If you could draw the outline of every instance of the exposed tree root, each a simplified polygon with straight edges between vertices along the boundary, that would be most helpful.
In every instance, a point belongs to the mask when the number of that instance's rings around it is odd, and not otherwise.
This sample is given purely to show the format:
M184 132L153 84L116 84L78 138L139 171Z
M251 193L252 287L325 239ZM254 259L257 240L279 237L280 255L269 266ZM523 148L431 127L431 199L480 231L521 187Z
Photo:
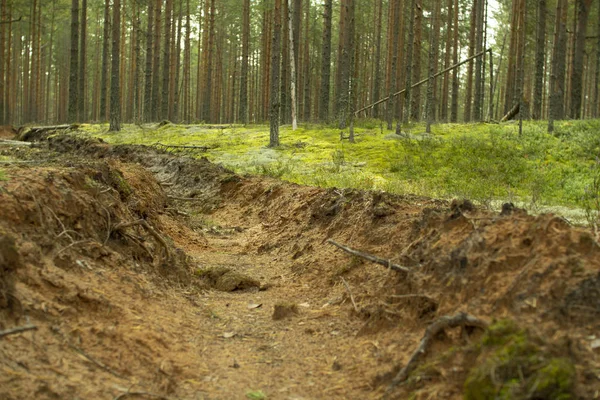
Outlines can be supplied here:
M136 221L130 222L120 223L116 225L112 228L112 232L118 231L130 227L137 226L141 226L164 248L166 255L166 259L169 260L171 259L171 256L167 242L164 239L156 230L149 225L147 221L141 219Z
M488 324L482 320L465 313L460 313L453 316L442 316L428 326L418 348L414 351L406 365L401 369L388 387L386 393L390 393L395 387L406 380L410 374L417 366L421 361L428 349L431 345L433 340L438 334L446 329L458 327L474 327L486 329Z

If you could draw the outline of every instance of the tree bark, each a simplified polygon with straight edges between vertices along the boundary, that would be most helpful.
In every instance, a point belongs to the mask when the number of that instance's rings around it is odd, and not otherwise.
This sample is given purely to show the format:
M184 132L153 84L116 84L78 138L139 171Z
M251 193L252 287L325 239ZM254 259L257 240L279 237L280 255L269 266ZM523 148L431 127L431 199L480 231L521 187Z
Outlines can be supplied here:
M415 0L406 0L406 6L405 13L409 15L408 41L407 42L406 70L405 77L406 78L405 91L404 108L403 119L405 123L409 123L411 98L412 74L411 72L412 66L413 44L414 40L414 23L415 7L416 5ZM399 132L399 126L395 131Z
M292 7L292 0L288 0L288 14L287 16L289 32L289 47L290 69L290 87L291 91L290 94L291 106L292 128L294 132L297 128L297 121L296 98L296 60L294 42L294 26L293 21L294 11Z
M567 0L558 0L557 5L554 43L551 69L550 86L549 114L548 119L548 132L551 133L554 131L554 121L563 119L564 114L563 99L564 95L566 46L567 37L566 32L567 8Z
M274 28L272 38L272 49L270 69L271 80L270 107L270 138L269 147L275 147L279 146L279 131L280 87L280 74L281 52L281 38L282 22L281 24L282 15L281 4L282 0L275 0L274 17Z
M86 69L87 55L86 51L87 43L87 0L82 0L81 6L81 23L80 46L79 54L80 58L79 62L78 103L78 115L82 122L87 121L86 110L87 103L86 88Z
M545 46L546 40L545 29L546 31L546 0L537 0L537 18L536 41L535 72L535 74L533 108L532 117L537 120L542 118L542 106L544 74L544 65L546 54Z
M70 54L69 90L69 97L68 118L70 122L74 122L78 120L78 88L77 86L79 81L78 76L79 70L78 66L79 62L79 53L78 49L79 43L79 0L72 0L71 15L71 31ZM34 99L30 99L31 102Z
M450 111L450 122L456 123L458 120L458 102L459 80L459 72L458 68L453 70L452 79L452 91ZM458 4L458 0L454 0L453 27L453 65L458 64L459 43L458 39L459 35L458 14L459 14Z
M109 131L120 131L121 127L121 106L120 83L120 30L121 8L120 0L114 0L113 7L112 42L112 56L111 79L111 91L110 114L110 124Z
M144 101L144 107L143 120L148 122L152 120L152 91L153 87L152 83L153 71L153 61L154 57L153 53L154 43L153 45L154 33L154 1L150 0L148 3L146 39L146 49L145 72Z
M433 20L431 24L429 58L429 81L427 87L427 116L426 133L431 133L431 126L434 122L435 116L434 76L436 72L436 68L438 51L438 38L441 2L437 0L434 4L435 10L433 13ZM481 60L480 56L477 60Z
M327 122L329 118L330 87L331 75L331 46L332 24L332 0L325 0L324 4L323 23L323 39L321 69L321 86L319 108L319 120L322 122Z
M591 0L576 0L577 14L577 30L575 38L575 50L572 62L570 114L571 118L577 119L581 118L581 114L583 91L583 69L587 22L588 23L591 6Z
M245 125L249 123L248 100L248 85L249 55L250 31L250 0L243 0L242 44L242 57L241 72L240 95L239 118L241 122Z

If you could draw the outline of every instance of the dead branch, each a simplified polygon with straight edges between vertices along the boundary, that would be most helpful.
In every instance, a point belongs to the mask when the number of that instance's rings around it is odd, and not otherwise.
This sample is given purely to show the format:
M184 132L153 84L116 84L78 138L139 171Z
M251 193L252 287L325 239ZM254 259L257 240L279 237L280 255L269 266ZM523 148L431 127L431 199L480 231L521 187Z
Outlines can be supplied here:
M348 284L344 278L342 277L340 277L340 278L346 289L349 295L355 311L358 313L360 312L355 301L354 297Z
M31 147L33 143L28 142L24 142L16 140L0 139L0 146L20 147Z
M56 253L54 257L56 257L65 251L70 248L78 245L83 244L90 242L94 242L93 241L92 239L83 239L85 240L76 241L61 249Z
M0 332L0 338L4 337L9 335L16 334L31 330L38 330L37 326L29 324L24 326L9 329L1 331Z
M505 115L504 115L500 122L504 122L508 121L512 119L516 116L519 111L520 107L520 102L516 104L508 111L509 112Z
M70 344L69 345L69 346L87 359L94 364L109 373L119 378L126 380L128 380L128 378L118 373L108 366L96 360L89 355L81 349L77 347Z
M433 340L438 334L446 329L458 327L476 327L482 329L486 329L488 324L484 321L462 312L452 316L442 316L428 326L418 348L412 354L408 362L398 373L387 389L387 394L399 384L405 381L409 375L419 364L431 345Z
M171 145L159 143L155 143L153 146L157 147L172 148L189 149L193 149L205 152L209 150L211 148L207 146L182 145Z
M162 245L165 251L167 260L171 258L169 249L168 245L162 236L148 224L148 222L142 219L136 221L116 224L112 229L113 233L115 231L122 230L129 227L138 226L142 226L150 235L154 237L154 239Z
M22 16L21 16L17 19L4 21L0 21L0 24L9 24L19 22L22 20Z
M387 297L397 299L417 298L422 298L427 300L437 305L437 301L431 297L426 295L420 294L407 294L405 295L387 295Z
M398 272L409 273L410 271L409 269L403 266L397 264L393 264L390 260L385 259L363 252L359 251L338 243L330 239L327 242L343 250L348 253L361 258L365 259L374 263L379 264L385 267Z

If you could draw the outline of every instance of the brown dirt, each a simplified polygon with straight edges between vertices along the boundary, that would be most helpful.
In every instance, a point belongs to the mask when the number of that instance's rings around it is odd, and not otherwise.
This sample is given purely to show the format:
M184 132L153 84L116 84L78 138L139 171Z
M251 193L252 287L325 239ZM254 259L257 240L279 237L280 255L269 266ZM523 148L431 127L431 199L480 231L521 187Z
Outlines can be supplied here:
M142 147L106 145L100 141L61 136L45 140L39 149L2 149L3 154L35 162L5 167L8 178L0 186L0 331L31 323L38 329L0 338L0 399L116 398L126 392L147 392L167 398L192 399L240 399L259 389L272 399L381 398L396 371L407 362L429 324L439 316L465 312L488 322L508 317L537 336L549 353L572 360L578 373L573 398L594 398L600 389L599 350L590 345L600 329L600 247L590 231L575 228L556 215L529 216L521 210L508 209L501 215L474 208L470 202L448 202L425 198L348 190L325 190L256 177L240 177L203 159L194 160ZM432 360L449 349L460 349L434 368L416 371L408 382L389 392L389 398L462 398L464 381L473 361L463 336L451 332L437 339L426 359ZM411 274L401 274L343 253L326 242L329 238L411 268ZM341 278L345 278L356 304L355 308ZM147 224L121 227L143 219Z

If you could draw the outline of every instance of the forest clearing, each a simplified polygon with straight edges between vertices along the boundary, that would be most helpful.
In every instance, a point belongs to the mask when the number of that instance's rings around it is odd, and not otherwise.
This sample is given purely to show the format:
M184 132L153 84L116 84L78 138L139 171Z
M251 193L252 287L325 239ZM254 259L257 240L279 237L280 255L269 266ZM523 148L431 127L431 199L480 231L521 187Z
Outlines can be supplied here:
M572 0L0 0L0 399L360 399L557 399L600 399L600 1Z

